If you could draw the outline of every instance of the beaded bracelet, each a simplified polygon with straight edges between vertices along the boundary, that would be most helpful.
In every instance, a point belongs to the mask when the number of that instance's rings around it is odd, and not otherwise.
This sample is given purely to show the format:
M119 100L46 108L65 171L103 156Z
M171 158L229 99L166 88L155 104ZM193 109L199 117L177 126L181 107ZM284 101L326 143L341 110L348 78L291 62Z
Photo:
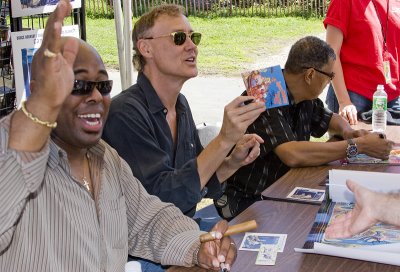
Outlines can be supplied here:
M31 120L35 123L51 128L56 128L57 124L57 122L53 122L43 121L33 115L31 114L33 113L28 112L25 105L26 101L23 101L21 107L22 112Z

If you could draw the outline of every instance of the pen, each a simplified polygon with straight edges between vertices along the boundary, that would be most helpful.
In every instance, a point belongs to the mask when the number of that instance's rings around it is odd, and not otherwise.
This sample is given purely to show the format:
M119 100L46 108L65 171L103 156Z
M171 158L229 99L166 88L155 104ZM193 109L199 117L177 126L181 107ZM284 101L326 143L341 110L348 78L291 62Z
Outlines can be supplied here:
M242 103L245 105L251 104L250 103L254 102L254 99L250 99L245 101Z
M228 227L227 231L225 232L223 236L228 236L240 233L251 230L257 228L257 224L255 220L250 220L252 221L246 221L246 222L234 225ZM211 232L200 235L200 242L207 242L215 240L215 232Z

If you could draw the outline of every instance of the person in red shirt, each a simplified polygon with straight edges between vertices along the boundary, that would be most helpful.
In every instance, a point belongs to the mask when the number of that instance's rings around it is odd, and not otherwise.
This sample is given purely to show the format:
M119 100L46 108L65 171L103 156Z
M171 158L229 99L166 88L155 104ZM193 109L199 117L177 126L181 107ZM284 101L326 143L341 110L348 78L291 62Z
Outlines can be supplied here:
M326 30L326 41L334 50L337 56L340 56L335 63L333 71L336 75L328 91L326 102L329 109L340 114L352 124L357 124L357 114L371 110L372 104L372 97L378 84L383 84L388 96L388 108L400 110L399 60L400 56L398 49L400 45L400 2L391 0L331 0L324 23Z

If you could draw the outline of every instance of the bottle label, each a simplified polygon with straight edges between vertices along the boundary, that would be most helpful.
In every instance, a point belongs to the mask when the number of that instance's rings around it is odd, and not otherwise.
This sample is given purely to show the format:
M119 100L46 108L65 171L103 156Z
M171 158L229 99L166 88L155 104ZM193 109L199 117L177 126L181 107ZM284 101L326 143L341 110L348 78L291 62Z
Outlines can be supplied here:
M385 80L386 84L388 84L392 82L391 79L390 62L388 61L384 61L383 64L384 68L384 72Z
M387 98L385 97L374 97L373 100L373 109L376 110L387 110Z

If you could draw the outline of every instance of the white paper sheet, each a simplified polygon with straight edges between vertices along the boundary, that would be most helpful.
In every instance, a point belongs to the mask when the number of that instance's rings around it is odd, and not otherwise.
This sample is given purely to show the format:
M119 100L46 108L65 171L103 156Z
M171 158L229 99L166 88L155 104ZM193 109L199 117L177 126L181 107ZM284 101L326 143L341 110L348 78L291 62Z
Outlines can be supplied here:
M348 258L368 261L387 264L400 266L400 244L392 244L384 245L372 246L357 248L347 248L334 246L326 244L318 243L314 243L314 249L309 249L297 248L293 249L297 252L306 253L311 253L327 255Z
M362 171L342 170L338 170L334 169L329 171L329 195L333 202L354 202L354 197L351 191L347 188L346 184L346 180L350 179L365 187L366 187L374 191L383 192L387 192L400 191L400 174L389 173L375 172Z

